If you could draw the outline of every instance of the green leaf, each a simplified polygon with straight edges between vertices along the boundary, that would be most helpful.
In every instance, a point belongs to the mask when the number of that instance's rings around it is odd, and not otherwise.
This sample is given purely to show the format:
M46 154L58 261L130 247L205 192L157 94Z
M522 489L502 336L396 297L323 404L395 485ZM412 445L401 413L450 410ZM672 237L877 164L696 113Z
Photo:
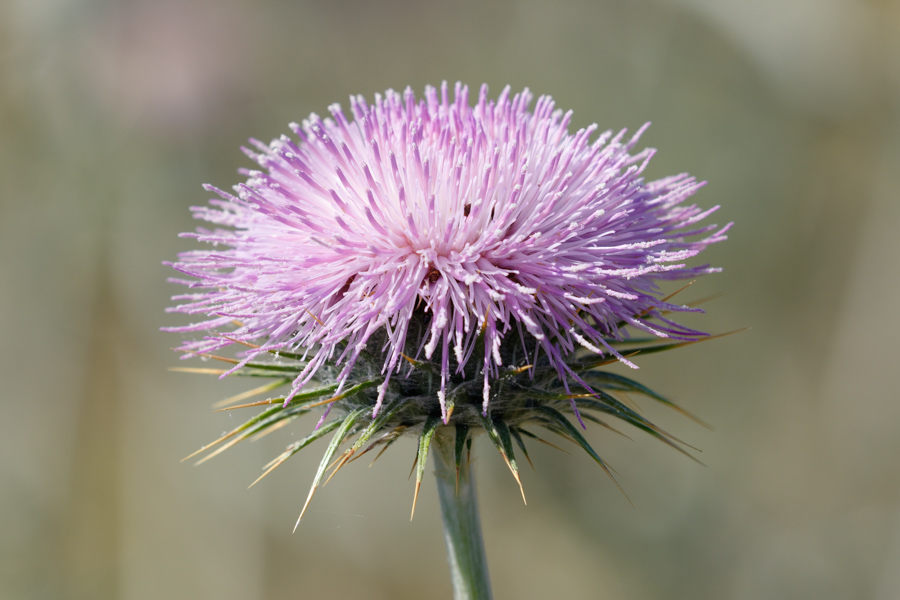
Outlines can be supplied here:
M324 435L332 431L342 423L343 419L338 418L330 421L326 423L301 440L294 442L287 446L286 450L280 455L263 467L264 473L257 478L248 488L254 485L273 470L279 466L289 458Z

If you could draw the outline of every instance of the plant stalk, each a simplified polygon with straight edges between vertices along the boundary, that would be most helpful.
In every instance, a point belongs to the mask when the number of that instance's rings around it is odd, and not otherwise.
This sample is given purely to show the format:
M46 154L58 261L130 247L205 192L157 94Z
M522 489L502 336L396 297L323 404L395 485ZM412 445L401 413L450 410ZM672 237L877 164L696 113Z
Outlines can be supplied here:
M479 516L474 482L467 457L463 455L458 476L458 486L453 436L441 436L439 431L432 445L435 462L435 473L440 501L447 549L455 600L490 600L492 596Z

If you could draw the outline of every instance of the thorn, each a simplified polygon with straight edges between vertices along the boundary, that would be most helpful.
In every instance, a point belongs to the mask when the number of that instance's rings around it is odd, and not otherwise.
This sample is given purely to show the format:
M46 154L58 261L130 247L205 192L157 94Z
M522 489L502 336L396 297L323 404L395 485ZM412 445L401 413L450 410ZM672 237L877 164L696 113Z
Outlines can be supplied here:
M322 485L326 485L331 479L347 462L353 455L355 453L351 450L347 450L344 454L342 459L333 470L329 476L326 480Z
M311 316L323 327L326 325L314 314L310 311L308 309L304 308L305 311Z
M612 426L604 421L585 412L584 418L612 432L621 436L630 441L635 441L631 437L617 429Z
M504 452L501 454L517 483L520 489L524 504L527 505L527 501L524 492L524 488L516 468L515 469Z
M199 356L213 359L217 360L231 364L237 364L242 361L237 360L201 352L192 350L184 349L172 348L172 350L182 352L188 354L193 354Z
M180 462L184 462L204 451L218 444L232 436L239 433L239 429L235 429L210 443L202 447L196 451L187 456L183 458Z
M226 444L217 449L208 455L199 460L194 463L194 466L198 466L203 463L209 460L215 456L223 452L236 444L241 441L242 437L237 437ZM198 451L182 460L186 460L200 452ZM212 443L215 444L216 442Z
M627 494L621 486L610 470L612 468L601 463L601 466L608 476L612 481L632 508L635 508L635 506Z
M231 341L230 342L239 344L253 349L257 349L261 348L261 346L253 344L224 335L220 334L219 338L220 337L224 339Z
M689 282L685 285L678 289L676 291L661 299L662 302L666 302L672 298L676 295L693 285L697 281L695 280Z
M168 371L176 372L193 373L202 374L221 375L227 371L222 369L202 368L174 367L169 367Z
M379 445L383 445L383 447L375 457L368 467L371 467L393 442L397 440L398 438L406 428L405 426L398 426L397 428L388 433L383 435L377 440L373 442L361 452L355 455L351 460L351 462L356 460L365 454L369 452Z
M235 410L245 408L267 405L268 404L283 403L284 398L278 398L274 399L269 399L261 401L233 406L227 406L223 408L218 408L213 411L215 412L219 412ZM222 402L227 402L234 399L229 399Z
M527 461L535 473L536 473L536 469L531 460L529 455L525 454L525 457Z
M692 308L704 303L717 299L724 296L724 293L719 292L693 301L686 305Z
M277 458L275 464L267 468L262 475L261 475L254 481L249 485L247 489L251 488L257 483L270 473L276 468L285 462L287 458L279 460Z
M412 521L414 517L417 500L421 483L421 479L417 479L415 489L414 495L414 499L411 512L410 521Z
M315 484L311 488L305 503L302 510L292 531L292 533L295 533L299 525L300 521L303 517L308 507L316 489Z
M515 440L519 446L526 459L533 470L536 474L536 469L531 459L520 433L518 429L510 428L510 432L512 436Z
M401 353L401 356L406 360L414 367L418 368L421 364L420 361L417 361L404 353Z
M381 457L388 448L390 444L385 444L385 445L379 452L375 457L371 463L370 462L369 468ZM411 472L410 475L411 477Z
M571 455L572 453L567 450L548 441L528 431L520 430L523 433L539 442L544 444L557 450Z
M217 402L213 404L214 408L218 409L240 401L266 392L276 388L283 384L287 380L279 380L279 381L269 383ZM246 406L253 406L251 405L243 405Z
M256 432L251 439L251 441L256 441L269 434L287 425L293 420L289 418L285 418L261 430Z
M342 393L327 399L307 405L307 408L312 408L328 404L345 398L361 391L360 385L351 386L351 387ZM369 382L369 387L375 383Z

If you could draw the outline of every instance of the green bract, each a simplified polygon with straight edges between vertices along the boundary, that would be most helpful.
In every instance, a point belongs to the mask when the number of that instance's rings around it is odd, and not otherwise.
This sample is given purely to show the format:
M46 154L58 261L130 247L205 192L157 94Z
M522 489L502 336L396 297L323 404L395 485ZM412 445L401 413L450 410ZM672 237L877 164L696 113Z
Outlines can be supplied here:
M404 434L418 437L416 466L416 497L423 477L429 449L434 435L453 436L457 471L468 458L472 437L485 432L521 487L517 451L530 463L526 442L538 441L556 447L546 439L548 433L567 439L586 451L615 482L609 467L580 433L585 420L614 431L613 420L624 421L688 455L684 443L646 419L627 400L628 393L644 396L691 416L669 400L632 379L601 369L617 358L599 359L592 353L576 353L568 365L589 388L581 387L577 381L569 381L570 392L566 392L555 367L546 360L536 365L527 363L522 343L508 342L500 346L501 356L506 367L501 376L491 382L490 410L483 414L479 360L470 361L462 374L453 378L447 394L449 417L444 424L438 394L439 366L430 361L412 358L419 340L409 339L406 373L390 380L382 409L373 413L384 377L380 374L381 358L373 351L364 351L344 389L337 396L336 368L320 369L317 383L292 396L285 404L285 394L246 404L236 404L251 397L289 388L289 383L307 366L299 354L271 351L271 362L252 361L230 374L236 376L274 378L271 382L225 401L219 410L239 410L264 407L258 414L188 457L209 452L198 464L243 440L265 434L305 414L326 407L325 412L306 437L291 444L266 466L254 484L303 448L322 437L332 436L316 473L301 518L317 488L349 462L377 449L379 455ZM624 341L608 339L622 355L631 357L679 348L697 341L658 343L658 338L635 338ZM223 374L226 370L185 368L181 371ZM239 360L206 354L210 358L236 364ZM372 339L369 346L377 348L382 340ZM482 344L474 352L484 353Z

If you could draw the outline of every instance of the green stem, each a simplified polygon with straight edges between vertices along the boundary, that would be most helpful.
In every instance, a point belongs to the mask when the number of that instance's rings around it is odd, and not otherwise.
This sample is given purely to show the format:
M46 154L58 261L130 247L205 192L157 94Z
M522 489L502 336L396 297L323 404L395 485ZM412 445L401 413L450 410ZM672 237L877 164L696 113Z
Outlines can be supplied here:
M453 440L449 436L445 438L438 435L434 440L435 473L443 518L444 530L455 600L490 600L492 596L478 510L475 488L467 458L463 457L460 467L457 486L457 475Z

